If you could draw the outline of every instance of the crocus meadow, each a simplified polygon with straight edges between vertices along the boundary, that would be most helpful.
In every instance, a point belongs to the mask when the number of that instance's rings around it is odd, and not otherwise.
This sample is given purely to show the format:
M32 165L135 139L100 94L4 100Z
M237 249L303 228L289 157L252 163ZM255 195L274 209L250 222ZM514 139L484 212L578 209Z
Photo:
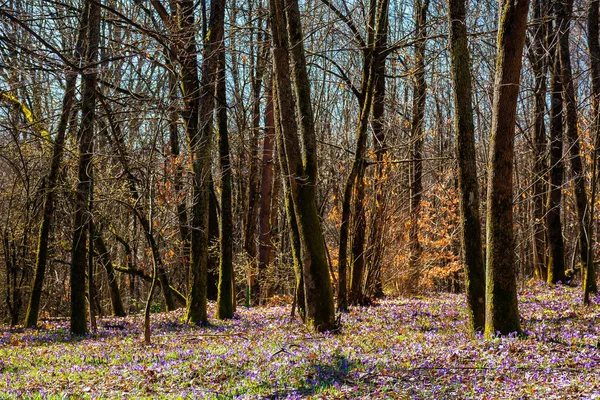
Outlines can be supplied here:
M210 318L210 327L197 327L184 324L182 311L152 315L153 345L142 344L142 316L100 319L97 333L84 338L71 338L67 321L46 321L36 330L0 328L0 397L47 398L320 398L466 398L489 399L522 398L600 398L600 335L598 298L586 309L581 304L581 288L537 285L521 289L519 301L524 336L499 337L490 341L468 333L463 295L437 294L412 298L386 299L371 307L358 307L341 316L342 328L338 333L312 334L304 330L301 323L290 317L290 306L247 308L238 307L235 320L221 321Z

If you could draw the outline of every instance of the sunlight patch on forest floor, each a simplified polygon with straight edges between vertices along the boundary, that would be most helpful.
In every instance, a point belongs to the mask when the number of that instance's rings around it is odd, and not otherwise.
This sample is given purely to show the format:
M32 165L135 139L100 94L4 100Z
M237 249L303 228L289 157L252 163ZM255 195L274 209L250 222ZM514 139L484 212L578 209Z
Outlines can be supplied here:
M152 315L153 346L142 346L142 316L100 319L98 335L76 340L70 338L67 322L46 322L37 330L11 330L0 326L0 396L37 398L41 397L106 398L120 397L189 398L448 398L600 398L599 298L588 308L581 307L581 288L536 286L520 292L519 305L526 338L501 338L488 342L467 333L464 298L460 295L438 294L418 298L385 300L375 307L359 307L342 316L343 332L337 335L319 335L308 333L299 322L289 319L290 307L238 308L237 319L229 321L210 319L211 327L200 328L181 324L183 310ZM214 304L210 304L210 315L214 315Z

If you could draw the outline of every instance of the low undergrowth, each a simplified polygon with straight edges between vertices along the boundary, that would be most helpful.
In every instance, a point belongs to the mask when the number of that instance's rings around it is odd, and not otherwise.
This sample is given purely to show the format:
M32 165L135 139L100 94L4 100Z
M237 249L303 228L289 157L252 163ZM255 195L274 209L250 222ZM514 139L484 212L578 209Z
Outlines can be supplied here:
M309 334L298 321L290 319L290 307L238 308L236 319L228 321L210 320L211 326L203 328L182 324L182 311L152 315L153 346L144 346L141 341L142 317L101 318L97 335L74 339L69 336L67 321L46 322L37 330L0 328L0 397L51 398L298 398L512 398L600 398L599 343L600 334L598 298L587 308L581 307L581 288L536 286L522 290L518 299L526 338L508 337L486 341L467 332L464 297L459 295L439 294L417 298L384 300L374 307L359 307L342 316L343 329L340 334Z

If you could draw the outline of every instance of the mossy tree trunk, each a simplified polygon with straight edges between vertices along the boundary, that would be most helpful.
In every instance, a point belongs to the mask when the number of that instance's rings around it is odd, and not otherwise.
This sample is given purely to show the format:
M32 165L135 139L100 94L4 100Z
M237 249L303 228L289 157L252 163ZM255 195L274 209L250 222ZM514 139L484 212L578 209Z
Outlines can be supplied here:
M288 225L288 232L292 254L292 259L295 278L295 290L294 299L300 317L304 322L305 318L305 306L304 285L301 250L301 241L292 198L290 176L285 150L283 134L283 123L289 123L292 128L296 121L291 121L283 122L279 107L277 95L277 84L274 78L272 91L273 97L273 106L275 130L275 136L277 144L278 156L283 192L285 209ZM291 87L289 90L291 94Z
M92 69L83 75L83 81L81 108L82 118L77 136L79 148L78 177L77 188L75 198L75 209L70 276L71 309L70 328L71 332L76 335L84 335L87 331L86 304L85 295L86 289L85 274L87 262L86 258L87 224L89 220L89 203L91 188L91 178L89 174L92 162L93 150L94 126L96 102L97 71L95 64L98 58L98 48L100 37L101 1L89 1L86 7L88 11L85 59L85 65Z
M301 241L305 302L306 312L305 321L309 328L318 331L329 331L335 329L335 315L332 286L330 278L324 238L316 201L316 194L318 170L316 138L310 94L310 86L307 72L298 4L297 0L271 0L271 22L273 42L273 54L275 77L277 83L276 96L278 104L283 141L289 176L290 191ZM297 112L300 122L301 147L295 118L290 117ZM295 93L292 92L290 72L293 72ZM293 101L294 94L297 103L295 108ZM293 62L290 69L290 55Z
M503 335L521 331L518 308L513 226L513 171L516 112L522 62L522 55L525 39L529 0L503 0L500 4L500 18L497 39L497 51L492 114L491 151L488 174L487 213L486 308L485 336L489 339L498 333Z
M456 133L456 156L458 160L458 186L460 202L461 222L461 244L465 273L465 286L471 329L475 331L483 331L485 324L485 265L484 267L479 197L479 188L477 174L474 124L473 120L471 70L471 63L467 36L465 0L450 0L449 7L450 41L450 57L454 90L454 106L455 110L454 125Z

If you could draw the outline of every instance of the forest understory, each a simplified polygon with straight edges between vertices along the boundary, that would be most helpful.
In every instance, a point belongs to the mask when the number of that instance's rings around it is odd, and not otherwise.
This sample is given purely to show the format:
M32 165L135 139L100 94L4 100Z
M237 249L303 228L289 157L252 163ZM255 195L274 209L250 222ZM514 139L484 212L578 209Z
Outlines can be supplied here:
M153 345L145 346L142 339L143 315L98 320L98 333L72 340L67 320L44 320L38 329L0 329L0 398L213 398L217 399L270 398L424 398L531 399L600 398L599 348L600 328L596 321L600 313L600 297L592 297L590 307L580 307L580 287L553 286L534 284L520 289L519 302L524 337L501 337L485 342L481 336L473 336L468 328L464 295L440 294L383 300L374 306L353 308L341 317L343 328L339 333L314 334L290 316L291 306L238 307L235 319L224 321L213 319L215 304L209 303L209 328L183 324L183 310L152 315Z

